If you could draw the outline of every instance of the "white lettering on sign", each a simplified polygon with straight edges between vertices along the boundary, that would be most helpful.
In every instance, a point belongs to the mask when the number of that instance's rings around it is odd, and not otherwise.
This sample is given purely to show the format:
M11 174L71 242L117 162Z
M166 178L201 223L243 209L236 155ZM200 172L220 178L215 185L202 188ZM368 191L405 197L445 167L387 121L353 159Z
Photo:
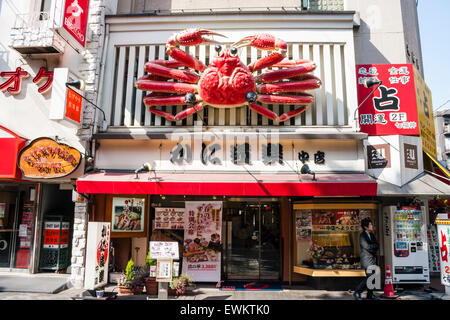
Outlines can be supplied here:
M402 112L400 113L390 113L389 115L390 121L395 122L400 121L398 122L403 121L401 122L407 121L407 113Z
M8 245L7 241L5 240L0 240L0 251L6 250L6 249Z

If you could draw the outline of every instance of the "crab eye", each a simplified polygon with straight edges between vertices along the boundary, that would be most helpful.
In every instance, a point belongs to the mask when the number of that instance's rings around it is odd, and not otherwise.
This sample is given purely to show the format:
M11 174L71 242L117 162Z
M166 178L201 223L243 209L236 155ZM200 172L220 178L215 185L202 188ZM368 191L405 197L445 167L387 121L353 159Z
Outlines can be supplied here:
M222 49L221 45L216 45L215 48L215 50L217 53L219 55Z
M232 47L230 50L230 54L233 56L236 56L238 51L236 47Z

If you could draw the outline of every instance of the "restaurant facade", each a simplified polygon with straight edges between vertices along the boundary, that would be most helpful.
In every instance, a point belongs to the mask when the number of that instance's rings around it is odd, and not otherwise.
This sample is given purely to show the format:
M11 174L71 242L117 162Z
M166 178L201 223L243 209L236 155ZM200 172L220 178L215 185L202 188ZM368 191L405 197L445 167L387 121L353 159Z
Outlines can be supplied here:
M376 180L366 173L364 142L368 135L355 129L353 117L357 104L353 27L353 12L309 13L297 14L239 14L239 29L232 14L195 15L108 16L101 99L109 127L107 132L96 132L95 170L77 181L77 192L90 196L88 210L91 221L111 222L111 239L114 250L113 271L123 271L130 257L136 265L144 266L149 241L178 241L182 258L180 272L191 274L196 281L216 282L222 280L266 280L290 283L331 275L347 279L358 279L365 274L359 267L359 222L361 217L371 217L379 231L379 210ZM223 34L229 38L218 38L224 48L245 37L261 33L268 33L287 42L287 58L311 60L317 65L312 73L321 80L321 87L308 92L314 96L314 102L302 113L285 121L274 121L252 110L246 105L235 108L215 108L210 106L182 120L172 121L151 111L142 103L147 92L135 88L136 81L146 73L145 63L151 60L169 60L165 48L168 37L194 25ZM217 54L214 44L180 47L209 66ZM254 47L239 48L238 56L246 66L271 53ZM321 269L315 269L308 251L312 241L327 249L319 262ZM279 115L295 110L296 105L264 104L268 109ZM187 106L161 106L159 110L175 115Z

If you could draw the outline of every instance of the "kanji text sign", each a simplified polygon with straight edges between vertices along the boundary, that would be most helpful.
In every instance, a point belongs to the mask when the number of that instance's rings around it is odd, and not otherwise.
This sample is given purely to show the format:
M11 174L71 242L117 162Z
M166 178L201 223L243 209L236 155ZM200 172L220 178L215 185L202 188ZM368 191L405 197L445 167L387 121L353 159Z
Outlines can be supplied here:
M368 133L370 135L419 135L419 130L413 68L412 64L377 64L375 65L357 65L357 82L358 104L361 104L369 95L373 91L375 87L369 88L364 87L364 82L366 78L370 78L381 80L382 84L378 87L371 97L362 104L358 111L359 124L362 132Z

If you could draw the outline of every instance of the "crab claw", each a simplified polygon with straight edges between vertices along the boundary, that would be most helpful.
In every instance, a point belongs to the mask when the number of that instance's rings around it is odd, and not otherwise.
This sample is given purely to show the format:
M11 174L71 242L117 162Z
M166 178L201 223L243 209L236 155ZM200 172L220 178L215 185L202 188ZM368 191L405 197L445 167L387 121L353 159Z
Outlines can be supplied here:
M238 41L232 44L232 47L236 47L238 48L246 46L251 46L261 50L287 50L287 43L283 40L277 38L269 34L258 34L251 36L245 37Z
M177 46L181 45L184 46L192 46L207 43L218 43L217 41L210 39L202 37L206 35L209 36L216 36L227 37L219 33L206 29L186 29L170 37L167 43L167 46Z

